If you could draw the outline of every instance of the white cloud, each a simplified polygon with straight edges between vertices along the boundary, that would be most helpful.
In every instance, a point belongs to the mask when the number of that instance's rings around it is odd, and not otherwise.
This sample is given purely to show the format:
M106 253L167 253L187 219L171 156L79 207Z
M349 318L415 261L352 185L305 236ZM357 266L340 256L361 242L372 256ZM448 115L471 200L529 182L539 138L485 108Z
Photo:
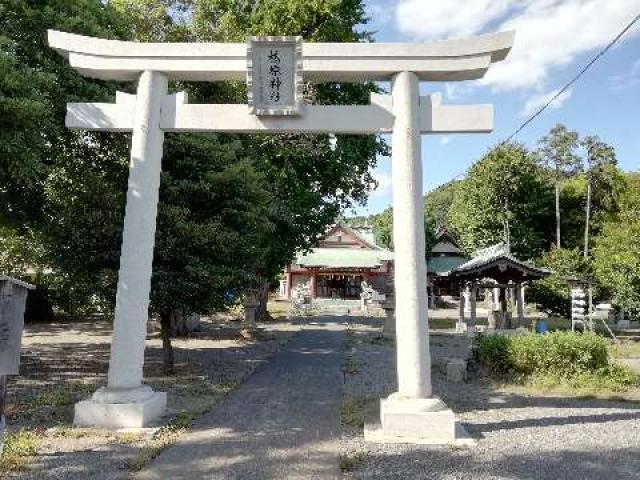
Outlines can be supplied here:
M472 35L483 29L488 24L506 14L513 2L512 0L439 0L428 2L424 0L400 0L396 12L396 18L399 30L415 37L425 39L453 37Z
M546 93L536 94L528 99L520 112L522 116L528 116L534 113L541 108L558 93L558 89ZM548 108L553 109L561 108L566 101L573 95L573 89L568 89L561 94L550 104Z
M387 1L383 0L379 2L372 0L365 3L365 9L369 17L373 20L373 24L378 26L387 24L392 22L394 18L393 15L394 14L393 9L388 5Z
M389 174L374 170L373 175L378 184L377 188L371 192L371 196L379 197L383 197L389 195L391 191L391 175Z
M473 83L467 82L446 82L445 85L445 99L453 101L460 100L468 96L472 93L473 89Z
M627 72L609 77L609 81L611 82L611 85L614 90L620 90L630 88L635 86L640 85L640 58L633 63L631 67Z
M539 91L544 89L553 70L571 63L580 55L605 46L638 12L638 0L440 0L429 2L425 0L399 0L396 12L396 23L400 31L420 40L465 36L495 31L516 30L516 40L511 53L506 61L492 66L487 75L481 82L497 90L534 88ZM640 28L637 24L624 38L640 35Z

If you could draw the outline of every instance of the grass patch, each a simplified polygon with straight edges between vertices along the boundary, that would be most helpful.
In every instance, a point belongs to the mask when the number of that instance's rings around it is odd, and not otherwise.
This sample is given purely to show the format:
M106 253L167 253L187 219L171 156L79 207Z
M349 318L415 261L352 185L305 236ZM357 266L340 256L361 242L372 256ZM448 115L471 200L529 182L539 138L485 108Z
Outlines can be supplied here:
M118 442L125 445L129 445L138 443L142 442L145 438L145 434L137 432L131 431L133 432L123 432L118 434L116 438Z
M620 344L615 344L610 345L610 353L612 357L619 358L640 358L640 341L628 340L621 340Z
M5 436L3 453L0 457L0 473L6 473L19 471L23 470L28 463L30 458L36 455L40 439L38 434L32 431L24 430L11 433L7 432Z
M47 389L39 393L28 399L20 406L25 409L29 410L36 409L40 409L44 407L63 407L74 403L80 399L93 393L96 387L95 385L78 383L69 383Z
M383 335L374 335L376 336L371 336L367 338L367 343L374 345L385 346L393 346L395 342L392 338L386 337Z
M343 364L343 373L348 374L357 374L359 371L359 365L357 361L350 354L345 360Z
M350 326L345 329L345 344L347 348L351 348L355 346L357 342L355 334L355 330Z
M170 422L158 430L136 453L133 457L128 460L126 464L129 471L136 472L141 470L145 467L164 450L172 445L177 441L181 434L190 429L195 418L199 415L193 412L183 413L178 415Z
M339 464L341 472L352 472L361 467L364 463L366 459L366 453L359 451L354 453L346 454L340 454L340 460Z
M342 401L341 410L341 423L343 426L347 426L355 428L364 428L364 419L365 399L346 399Z
M84 429L73 428L68 426L60 426L53 431L53 436L59 438L78 439L83 438L89 435L88 431Z

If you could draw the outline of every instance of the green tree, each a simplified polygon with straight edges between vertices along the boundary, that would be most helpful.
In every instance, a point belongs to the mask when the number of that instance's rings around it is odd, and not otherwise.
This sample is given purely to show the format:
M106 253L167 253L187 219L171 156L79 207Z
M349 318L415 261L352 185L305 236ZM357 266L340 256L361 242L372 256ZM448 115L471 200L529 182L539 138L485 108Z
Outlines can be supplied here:
M151 309L160 316L165 357L165 367L169 372L174 368L170 335L187 333L181 320L190 314L208 314L225 309L235 302L244 291L255 285L256 258L263 256L261 239L267 237L272 228L268 215L271 198L262 175L255 169L250 159L243 157L242 147L239 142L231 140L224 142L210 135L173 135L168 136L164 155L152 280Z
M126 138L95 134L84 134L66 129L64 123L67 102L82 99L88 101L108 101L114 93L114 85L82 78L70 68L65 60L48 47L46 29L51 28L107 38L118 38L125 32L115 10L98 0L44 0L40 1L6 0L0 3L0 247L5 253L0 270L24 277L26 270L42 272L53 266L53 273L30 275L29 280L38 283L38 294L30 296L29 301L47 291L58 308L69 306L72 312L76 306L70 299L78 289L86 288L84 279L71 277L48 247L57 242L48 228L59 220L51 216L48 190L61 163L101 163L103 152L126 144Z
M603 142L596 136L587 136L581 141L581 145L584 149L586 153L585 161L586 165L586 178L587 188L585 214L584 239L584 247L583 254L585 258L588 257L591 219L592 197L592 191L593 185L597 179L602 187L610 186L611 182L611 169L605 168L608 166L615 166L616 162L615 150L609 145Z
M114 11L98 0L80 0L72 2L61 0L44 0L37 2L18 0L4 0L0 5L0 223L20 228L42 220L41 208L48 170L71 144L77 141L78 134L64 129L66 103L81 97L89 101L107 100L113 90L103 83L81 78L46 43L46 29L54 28L113 39L123 31Z
M315 240L342 211L357 203L363 204L375 182L370 172L375 165L377 155L386 153L386 146L375 136L338 135L335 142L327 135L269 135L265 136L245 136L240 138L248 152L252 152L257 169L265 176L273 197L273 206L270 212L274 229L264 241L264 254L259 260L257 275L263 279L259 294L260 299L259 314L264 317L269 284L285 264L292 259L296 251L312 247ZM190 5L190 36L198 41L244 41L248 35L300 35L305 41L320 42L346 42L371 41L371 34L357 29L368 22L361 0L270 0L259 2L216 0L191 0ZM321 104L368 104L370 93L378 89L372 84L309 84L305 86L305 96L309 102ZM246 101L245 85L235 84L221 89L209 90L210 98L220 101Z
M461 182L454 180L444 184L429 192L424 197L424 208L426 216L430 222L436 225L436 229L443 227L449 227L449 210L457 194Z
M459 240L463 248L468 252L503 241L510 245L514 253L525 258L533 258L541 254L548 246L548 236L551 201L549 185L544 173L537 165L532 155L521 144L502 144L492 149L480 160L473 165L465 179L459 184L449 212L449 224Z
M377 244L386 248L393 250L393 210L391 207L386 209L380 214L373 219L373 229ZM434 222L429 218L425 212L424 216L425 236L425 258L428 258L435 243L436 227Z
M540 148L538 152L540 160L549 170L553 172L555 181L555 201L556 223L556 246L561 249L561 226L560 197L561 183L562 179L579 171L580 167L579 158L575 151L578 145L578 133L570 131L562 124L557 124L548 134L540 140Z
M536 303L541 310L549 314L566 318L570 318L571 312L570 289L568 282L570 278L577 278L582 279L592 277L589 263L581 256L578 248L570 249L554 248L544 253L537 263L542 266L552 270L552 274L544 279L531 283L527 289L527 295L530 302Z
M611 215L609 219L603 223L602 230L594 239L594 247L592 253L595 276L608 294L615 305L624 310L638 314L640 310L640 257L638 253L640 249L640 174L636 173L626 174L626 185L619 199L619 211Z
M242 241L236 254L221 248L227 271L234 271L237 275L218 276L215 285L207 287L213 291L224 291L227 304L248 290L258 290L261 301L260 311L265 315L270 282L297 251L311 247L316 237L346 208L356 202L363 203L374 181L369 172L378 153L384 153L384 146L375 137L339 136L334 144L328 135L258 135L252 136L212 135L197 142L215 142L208 147L213 151L220 148L215 139L222 145L232 141L239 147L235 155L250 159L254 173L268 190L269 208L261 211L252 224L245 226L253 251L243 264ZM113 6L131 19L133 36L141 40L216 41L244 41L248 35L301 35L310 41L358 41L368 36L356 32L355 26L365 21L361 2L289 2L197 1L184 2L141 0L117 0ZM190 311L204 311L205 305L223 307L219 301L202 302L193 297L209 298L198 294L204 285L191 284L193 295L180 295L188 289L189 275L184 273L186 266L173 248L164 250L159 236L152 293L152 305L161 315L165 350L170 353L169 318ZM202 215L194 210L198 205L176 209L162 193L177 188L171 184L182 174L175 170L179 163L165 161L159 214L158 235L164 230L162 238L189 237L181 228L183 215ZM307 99L317 103L366 103L374 85L308 84L306 88ZM175 87L188 91L192 101L204 103L246 102L246 87L242 83L209 84L182 82ZM189 261L210 264L213 260L204 258L205 252L201 251ZM251 214L253 202L245 202L245 216ZM159 305L159 299L173 298L171 305ZM224 236L219 232L220 240L234 242L232 235ZM186 145L183 155L188 158L193 145ZM247 188L243 182L237 182L237 189ZM148 23L148 16L162 20ZM186 280L174 286L176 277ZM254 236L249 235L252 228L256 230Z

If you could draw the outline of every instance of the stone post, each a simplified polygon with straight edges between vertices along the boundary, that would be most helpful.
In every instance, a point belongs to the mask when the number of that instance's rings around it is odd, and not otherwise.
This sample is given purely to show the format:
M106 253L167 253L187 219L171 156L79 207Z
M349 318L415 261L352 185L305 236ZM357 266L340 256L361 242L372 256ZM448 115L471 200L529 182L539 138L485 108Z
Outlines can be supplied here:
M385 321L382 332L384 337L391 338L395 338L396 331L395 310L395 296L393 274L391 265L388 265L389 273L385 281L385 299L382 305L382 307L385 313Z
M310 280L310 292L309 292L312 299L315 299L317 296L317 275L314 271L311 275Z
M520 284L517 284L516 289L516 299L517 321L517 327L522 327L524 323L525 317L524 311L525 305L524 291L525 289L524 285Z
M76 405L74 422L79 425L94 426L107 428L140 427L152 419L164 413L166 405L166 394L152 391L150 387L142 385L144 356L156 222L164 134L160 128L161 105L168 88L167 76L158 72L146 71L141 74L138 85L132 139L127 198L116 300L115 314L107 388L100 388L89 401L80 402Z
M496 287L497 288L493 288L493 309L495 310L499 310L500 308L500 288Z
M393 226L395 260L396 336L398 392L381 401L380 415L381 425L380 430L370 430L365 425L365 438L374 441L424 441L432 443L446 443L455 441L455 420L453 412L440 400L432 397L431 370L429 343L423 203L419 99L419 81L417 76L410 72L402 72L395 75L392 82L392 100L395 119L392 138Z
M464 286L460 285L459 306L459 313L458 320L456 324L456 330L459 334L466 331L465 317L466 305L465 307L466 301L465 297L463 294L463 287Z
M471 333L475 333L476 320L477 314L477 287L475 283L472 283L470 294L470 301L471 305L470 312L470 316L467 330Z
M488 289L487 293L489 297L488 304L489 311L488 316L488 320L487 331L492 331L496 329L497 320L496 317L498 313L496 309L497 302L497 297L499 294L499 289L494 288L492 289Z
M470 285L466 284L463 294L465 302L465 308L464 313L468 315L471 313L471 302L470 300L471 296L471 292Z

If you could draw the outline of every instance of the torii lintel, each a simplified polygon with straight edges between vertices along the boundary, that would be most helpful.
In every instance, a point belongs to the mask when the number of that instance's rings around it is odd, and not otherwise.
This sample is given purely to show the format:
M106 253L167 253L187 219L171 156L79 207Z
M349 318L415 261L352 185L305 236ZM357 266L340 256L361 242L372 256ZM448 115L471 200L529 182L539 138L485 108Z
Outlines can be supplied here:
M502 61L510 51L514 38L514 31L467 38L425 43L303 43L304 79L312 81L338 81L389 80L396 72L411 71L422 81L456 81L477 79L483 76L492 63ZM212 81L245 80L247 72L247 45L243 43L145 43L104 39L48 30L48 44L69 60L71 66L85 76L98 79L127 81L136 79L143 70L163 72L171 80Z

